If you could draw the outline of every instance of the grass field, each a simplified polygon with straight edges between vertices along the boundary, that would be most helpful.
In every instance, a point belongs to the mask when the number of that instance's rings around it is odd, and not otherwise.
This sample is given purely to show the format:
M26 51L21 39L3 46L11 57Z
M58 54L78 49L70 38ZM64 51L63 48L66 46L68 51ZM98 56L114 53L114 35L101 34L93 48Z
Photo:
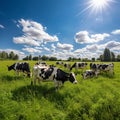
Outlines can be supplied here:
M32 78L27 78L22 76L16 76L14 72L15 71L7 71L7 65L10 65L14 63L14 61L0 61L0 120L120 120L120 63L116 62L114 71L115 72L114 76L112 76L108 74L102 74L97 78L91 78L84 80L80 74L80 70L79 73L76 77L78 81L78 84L71 84L70 82L66 82L62 88L61 88L56 92L54 88L54 83L52 82L42 82L41 85L32 86L30 85ZM31 71L35 62L31 61L30 60ZM48 64L54 64L54 62L48 62Z

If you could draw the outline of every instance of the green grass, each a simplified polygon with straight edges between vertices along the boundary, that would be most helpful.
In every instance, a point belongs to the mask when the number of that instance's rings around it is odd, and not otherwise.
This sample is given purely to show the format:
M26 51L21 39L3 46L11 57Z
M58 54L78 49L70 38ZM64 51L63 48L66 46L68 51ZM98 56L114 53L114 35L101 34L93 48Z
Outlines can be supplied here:
M17 76L15 75L14 71L7 71L7 65L11 65L15 61L0 61L0 116L0 120L120 120L120 72L119 67L120 69L120 63L115 63L115 72L114 76L112 76L108 74L102 74L98 76L98 78L95 77L84 80L83 79L81 75L80 76L81 72L79 69L79 73L76 77L78 81L78 84L71 84L70 82L66 82L62 88L61 88L56 92L54 88L54 83L52 82L43 82L39 85L34 86L30 86L32 78L28 78L21 76L23 75ZM31 61L30 60L31 70L35 62ZM55 64L55 62L48 62L48 64Z

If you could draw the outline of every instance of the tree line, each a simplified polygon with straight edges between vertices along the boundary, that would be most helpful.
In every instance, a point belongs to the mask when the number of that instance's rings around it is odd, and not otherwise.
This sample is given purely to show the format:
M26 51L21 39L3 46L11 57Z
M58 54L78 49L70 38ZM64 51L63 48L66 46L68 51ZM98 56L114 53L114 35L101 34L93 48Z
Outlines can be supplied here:
M104 54L100 55L99 59L101 60L99 61L105 61L107 62L114 61L112 62L116 61L120 61L120 55L114 56L116 55L107 48L105 48L103 53Z
M19 55L15 54L12 50L10 53L4 52L6 51L1 51L0 54L0 60L18 60L19 59Z
M120 61L120 55L114 56L116 55L107 48L105 48L103 54L98 57L100 58L95 59L97 58L92 58L91 60L88 58L78 58L70 57L66 60L69 61L83 61L86 62L99 60L97 61L104 61L108 62L111 61L115 62L116 61ZM60 59L58 59L55 57L49 57L44 55L42 56L38 55L40 56L36 56L32 57L32 55L28 55L30 56L26 56L26 57L22 59L25 60L40 60L47 61L47 60L51 61L55 61L59 60L60 62Z
M105 62L114 61L112 62L116 61L120 61L120 55L118 55L116 56L113 51L112 53L108 48L105 48L102 55L98 56L100 57L96 59L97 58L92 58L91 60L88 58L74 58L70 57L66 60L69 61L76 61L74 60L79 61L86 61L84 62L91 61L97 61L95 60L102 61L107 61ZM25 60L33 60L37 61L38 60L47 61L47 60L51 61L55 61L59 60L60 62L60 59L58 59L55 57L49 57L45 55L42 56L38 55L40 56L36 56L32 57L32 55L28 55L30 56L26 56L26 57L22 59ZM19 55L14 53L12 50L10 53L4 52L6 51L1 51L0 54L0 60L8 60L6 59L11 60L18 60L19 59Z

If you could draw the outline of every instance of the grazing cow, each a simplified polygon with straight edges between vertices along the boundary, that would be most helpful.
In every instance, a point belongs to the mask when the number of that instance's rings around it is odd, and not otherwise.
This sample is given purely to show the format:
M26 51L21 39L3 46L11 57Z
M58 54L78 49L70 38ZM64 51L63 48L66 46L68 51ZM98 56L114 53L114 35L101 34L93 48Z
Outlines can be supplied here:
M86 71L82 73L83 79L89 78L95 76L97 77L97 72L92 70L86 70Z
M97 73L104 72L110 72L113 76L114 72L114 64L112 63L106 64L102 64L90 63L90 69L94 71L97 71Z
M85 62L76 62L71 66L70 70L72 70L74 67L76 71L76 75L78 71L78 69L82 69L82 71L85 67L86 69L87 63Z
M25 62L19 63L20 62L16 63L15 63L10 66L8 66L8 71L12 70L16 71L16 72L18 76L20 72L26 73L29 78L31 75L30 70L29 63Z
M34 81L33 81L35 85L36 83L37 78L39 81L39 82L42 81L54 81L55 85L55 88L59 88L60 86L64 84L64 82L68 80L73 83L77 83L77 81L73 72L71 73L67 73L60 69L56 67L48 67L44 66L40 67L34 66L33 69Z
M64 67L66 70L66 67L69 71L71 67L71 64L67 62L65 64L64 62Z
M57 60L56 65L63 65L63 62L62 61L58 61Z

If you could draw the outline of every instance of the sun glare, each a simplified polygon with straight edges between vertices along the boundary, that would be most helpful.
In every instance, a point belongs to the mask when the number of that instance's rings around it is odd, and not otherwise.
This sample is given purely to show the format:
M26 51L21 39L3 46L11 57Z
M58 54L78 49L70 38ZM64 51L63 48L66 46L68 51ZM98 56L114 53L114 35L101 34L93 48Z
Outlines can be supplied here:
M90 0L89 4L93 10L97 11L95 12L100 11L101 11L107 8L109 5L110 0Z
M90 13L94 13L97 14L98 13L102 13L109 8L110 8L112 2L113 3L117 1L115 0L87 0L86 5L86 6L80 13L80 14L84 12L89 11Z

